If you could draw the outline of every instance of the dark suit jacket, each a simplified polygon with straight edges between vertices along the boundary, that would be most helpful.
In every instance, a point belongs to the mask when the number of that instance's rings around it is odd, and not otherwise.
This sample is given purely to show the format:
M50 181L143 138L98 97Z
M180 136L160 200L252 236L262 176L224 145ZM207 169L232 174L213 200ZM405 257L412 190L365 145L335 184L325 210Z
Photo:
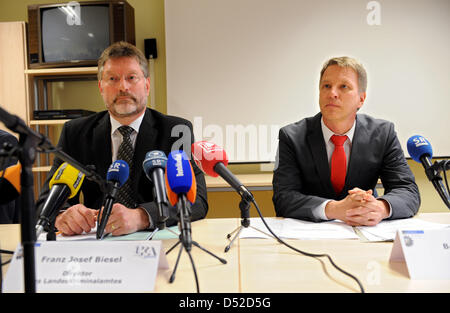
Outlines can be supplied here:
M167 155L173 150L184 150L189 152L193 138L192 124L187 120L177 117L165 115L147 108L137 136L134 155L134 173L130 173L129 179L133 182L132 187L136 192L138 202L150 215L154 223L158 220L158 213L153 194L153 185L143 172L142 165L146 153L153 150L161 150ZM57 146L83 165L94 165L98 174L105 178L109 167L112 162L111 133L111 126L108 111L103 111L90 116L68 121L64 126ZM195 203L191 206L192 220L197 220L205 217L208 209L206 186L204 175L194 162L191 162L195 173L197 186L197 195ZM81 188L84 198L84 205L93 209L100 209L103 202L103 196L98 185L94 182L85 179ZM49 191L48 184L55 171L63 161L56 159L37 202L38 214L42 208ZM170 219L165 223L169 226L176 224L178 220L176 207L171 207L170 212ZM79 202L79 194L68 201L71 206ZM177 130L179 127L184 133L175 132L172 136L172 129Z
M0 205L0 224L20 223L19 219L20 213L19 199L15 199L7 203ZM18 144L16 137L5 131L0 130L0 150L2 150L4 143L8 143L13 146L17 146ZM2 159L0 156L0 170L4 170L4 169L17 163L17 158L13 157L8 159Z
M392 123L362 114L357 114L355 130L344 188L340 194L335 194L330 179L330 172L325 145L321 128L321 112L313 117L307 118L282 128L279 133L279 139L278 162L274 171L273 184L274 193L273 200L277 216L317 221L311 211L325 200L330 199L340 200L344 198L352 188L357 187L366 190L374 189L379 177L386 192L381 198L389 202L392 208L391 219L410 217L417 213L420 203L419 191L412 173L406 161Z

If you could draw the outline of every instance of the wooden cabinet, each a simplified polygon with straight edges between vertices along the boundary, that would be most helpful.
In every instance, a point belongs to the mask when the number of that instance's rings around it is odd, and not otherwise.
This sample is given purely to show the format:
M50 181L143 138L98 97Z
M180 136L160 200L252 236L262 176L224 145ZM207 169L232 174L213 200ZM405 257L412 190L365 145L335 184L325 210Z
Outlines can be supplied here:
M26 22L0 22L0 106L12 114L19 116L30 127L48 137L53 145L57 145L62 125L68 120L49 120L35 119L33 115L35 110L59 109L88 109L92 111L99 111L105 109L97 88L97 67L79 67L44 69L28 69ZM33 169L35 173L35 190L37 195L55 157L50 153L38 153ZM72 91L68 97L60 90L69 84ZM4 124L0 122L0 129L6 130L18 137L16 133L11 132ZM87 92L82 84L90 80L90 86ZM70 85L73 81L78 85ZM55 89L52 85L56 85Z
M25 22L0 22L0 106L9 112L18 116L24 120L28 124L29 120L28 91L28 82L24 71L27 69L26 44L26 27ZM0 123L0 128L10 132L3 123Z
M47 136L56 147L63 124L68 120L66 119L36 119L33 114L35 110L77 109L82 108L86 101L80 100L82 96L86 96L86 92L83 92L83 88L79 89L77 85L66 88L68 84L74 83L77 84L91 81L95 90L90 90L87 94L99 97L96 85L97 85L97 67L84 67L80 68L30 69L25 71L29 87L29 104L29 125L37 131ZM41 155L36 162L34 171L41 172L47 172L50 168L53 159L53 155ZM97 99L96 104L84 108L93 111L97 111L102 109L101 99ZM72 95L67 95L63 89L73 89ZM70 107L71 102L77 103Z

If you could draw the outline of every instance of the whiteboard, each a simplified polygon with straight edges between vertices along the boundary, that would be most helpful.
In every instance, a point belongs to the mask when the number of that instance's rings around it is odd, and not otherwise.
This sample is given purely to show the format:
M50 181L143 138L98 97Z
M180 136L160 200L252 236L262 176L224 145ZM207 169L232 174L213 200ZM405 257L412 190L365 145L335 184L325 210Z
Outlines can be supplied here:
M166 59L167 65L167 113L189 119L194 125L195 140L210 140L224 147L232 161L274 161L279 128L319 112L318 89L320 71L324 62L332 57L345 55L357 58L366 68L368 75L367 99L360 112L394 122L399 139L407 157L406 142L410 136L419 134L427 138L433 146L434 156L450 156L449 123L450 95L450 0L393 0L373 1L351 0L165 0Z

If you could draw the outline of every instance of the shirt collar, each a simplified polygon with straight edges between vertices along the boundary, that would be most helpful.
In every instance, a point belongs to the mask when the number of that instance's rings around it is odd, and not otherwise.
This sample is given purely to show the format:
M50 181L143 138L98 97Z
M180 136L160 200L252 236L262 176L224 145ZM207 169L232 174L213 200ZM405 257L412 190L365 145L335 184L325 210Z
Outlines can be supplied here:
M321 119L321 126L323 135L325 142L329 142L330 139L333 134L334 136L334 132L333 132L327 127L323 121L323 116ZM354 134L356 122L356 118L350 130L344 134L341 135L346 135L350 141L351 142L352 142Z
M139 129L143 119L145 112L144 113L131 123L128 126L132 127L136 132L139 132ZM123 125L115 119L114 118L114 117L110 115L111 129L111 135L121 126Z

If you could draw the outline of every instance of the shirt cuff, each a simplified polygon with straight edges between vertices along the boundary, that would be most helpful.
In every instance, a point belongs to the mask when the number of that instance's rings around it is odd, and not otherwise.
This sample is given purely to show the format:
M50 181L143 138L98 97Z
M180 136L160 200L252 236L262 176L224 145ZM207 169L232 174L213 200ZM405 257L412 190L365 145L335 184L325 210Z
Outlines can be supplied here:
M312 209L312 213L314 217L315 218L319 220L327 220L325 221L331 220L326 216L325 212L325 208L328 202L332 201L331 200L327 200L323 202L318 206Z
M136 209L141 209L147 214L149 222L149 226L145 229L148 230L152 229L154 228L154 224L152 219L149 213L145 208L141 206L137 206Z
M390 203L385 199L381 197L376 199L379 200L384 200L387 204L388 202L389 208L389 213L388 217L387 217L384 219L389 219L392 215L392 207Z

